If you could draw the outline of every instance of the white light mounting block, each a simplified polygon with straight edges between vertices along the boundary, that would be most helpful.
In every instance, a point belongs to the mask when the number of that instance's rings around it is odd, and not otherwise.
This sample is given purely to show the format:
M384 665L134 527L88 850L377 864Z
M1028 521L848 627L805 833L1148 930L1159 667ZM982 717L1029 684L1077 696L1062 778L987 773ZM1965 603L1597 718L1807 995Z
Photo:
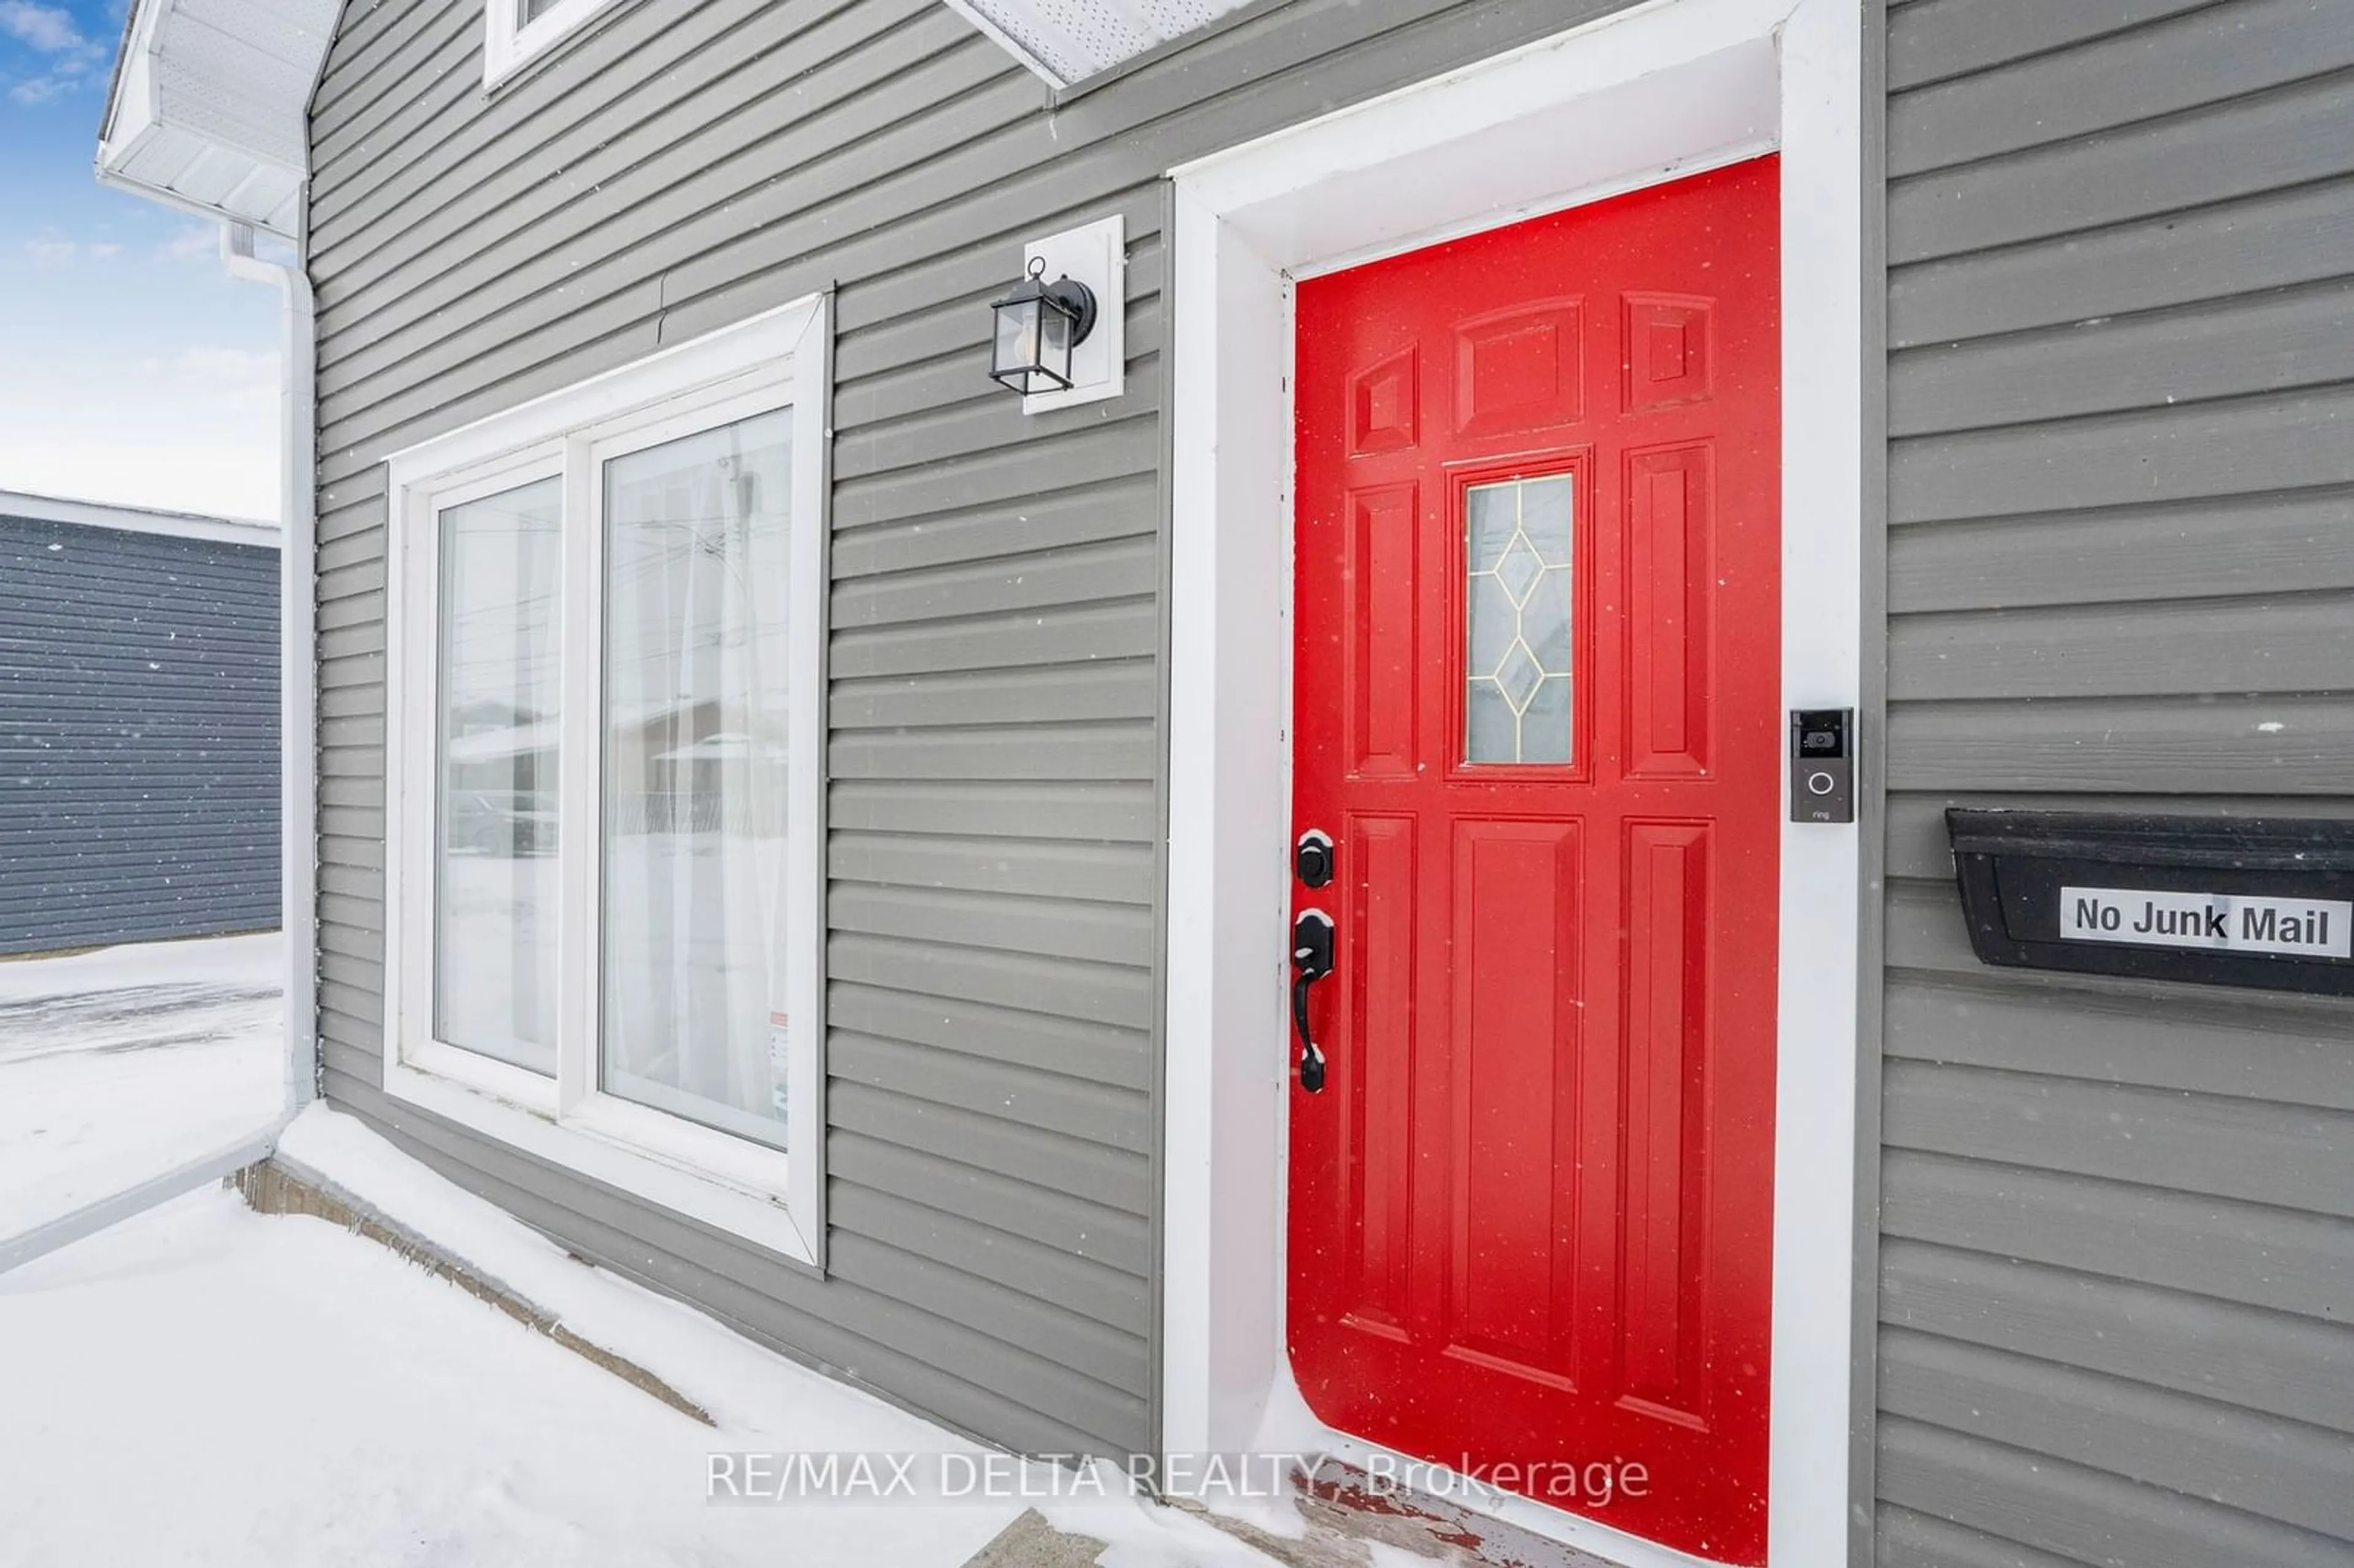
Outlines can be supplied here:
M1116 216L1024 245L1023 270L1043 259L1044 281L1051 282L1066 276L1093 292L1098 313L1092 331L1073 349L1073 384L1068 389L1023 396L1023 412L1034 414L1117 397L1123 392L1125 366L1124 218Z

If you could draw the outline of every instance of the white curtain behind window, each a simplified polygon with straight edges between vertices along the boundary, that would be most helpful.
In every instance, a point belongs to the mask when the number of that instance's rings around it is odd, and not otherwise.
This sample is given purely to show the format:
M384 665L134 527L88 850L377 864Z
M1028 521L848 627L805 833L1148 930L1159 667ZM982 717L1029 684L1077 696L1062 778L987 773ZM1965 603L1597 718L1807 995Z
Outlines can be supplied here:
M602 1073L605 1091L779 1148L785 1143L786 751L790 458L790 412L779 411L613 460L606 465L606 687Z

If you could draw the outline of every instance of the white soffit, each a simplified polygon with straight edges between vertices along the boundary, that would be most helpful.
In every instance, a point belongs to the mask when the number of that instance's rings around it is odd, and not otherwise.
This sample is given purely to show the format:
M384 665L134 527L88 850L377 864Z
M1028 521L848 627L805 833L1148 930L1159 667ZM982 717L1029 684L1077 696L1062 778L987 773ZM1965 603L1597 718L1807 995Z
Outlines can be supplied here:
M307 173L308 102L340 11L340 0L138 0L128 21L101 128L97 166L101 178L183 207L238 221L299 243L301 194Z
M1252 0L947 0L950 6L967 16L1030 69L1058 89L1079 82L1168 42L1205 26Z

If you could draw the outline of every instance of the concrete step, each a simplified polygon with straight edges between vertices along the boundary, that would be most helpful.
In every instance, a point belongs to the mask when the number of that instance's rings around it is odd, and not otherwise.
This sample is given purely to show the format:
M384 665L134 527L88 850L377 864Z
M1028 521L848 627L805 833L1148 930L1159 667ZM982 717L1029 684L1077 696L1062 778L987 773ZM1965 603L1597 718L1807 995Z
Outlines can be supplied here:
M1363 1471L1327 1458L1311 1473L1294 1472L1290 1502L1305 1527L1299 1535L1281 1534L1182 1499L1172 1502L1285 1568L1397 1568L1401 1556L1454 1568L1620 1568L1620 1564L1554 1542L1447 1499L1374 1484ZM1081 1534L1061 1531L1034 1510L1025 1513L971 1560L964 1568L1094 1568L1108 1543Z

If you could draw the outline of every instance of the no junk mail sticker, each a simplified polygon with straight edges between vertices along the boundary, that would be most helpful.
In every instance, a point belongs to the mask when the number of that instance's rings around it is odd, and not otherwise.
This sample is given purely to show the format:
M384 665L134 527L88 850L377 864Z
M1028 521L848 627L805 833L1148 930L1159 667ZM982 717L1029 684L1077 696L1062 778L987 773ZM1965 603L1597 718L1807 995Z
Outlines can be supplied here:
M2062 885L2060 935L2066 940L2338 959L2354 957L2354 903L2225 894Z

